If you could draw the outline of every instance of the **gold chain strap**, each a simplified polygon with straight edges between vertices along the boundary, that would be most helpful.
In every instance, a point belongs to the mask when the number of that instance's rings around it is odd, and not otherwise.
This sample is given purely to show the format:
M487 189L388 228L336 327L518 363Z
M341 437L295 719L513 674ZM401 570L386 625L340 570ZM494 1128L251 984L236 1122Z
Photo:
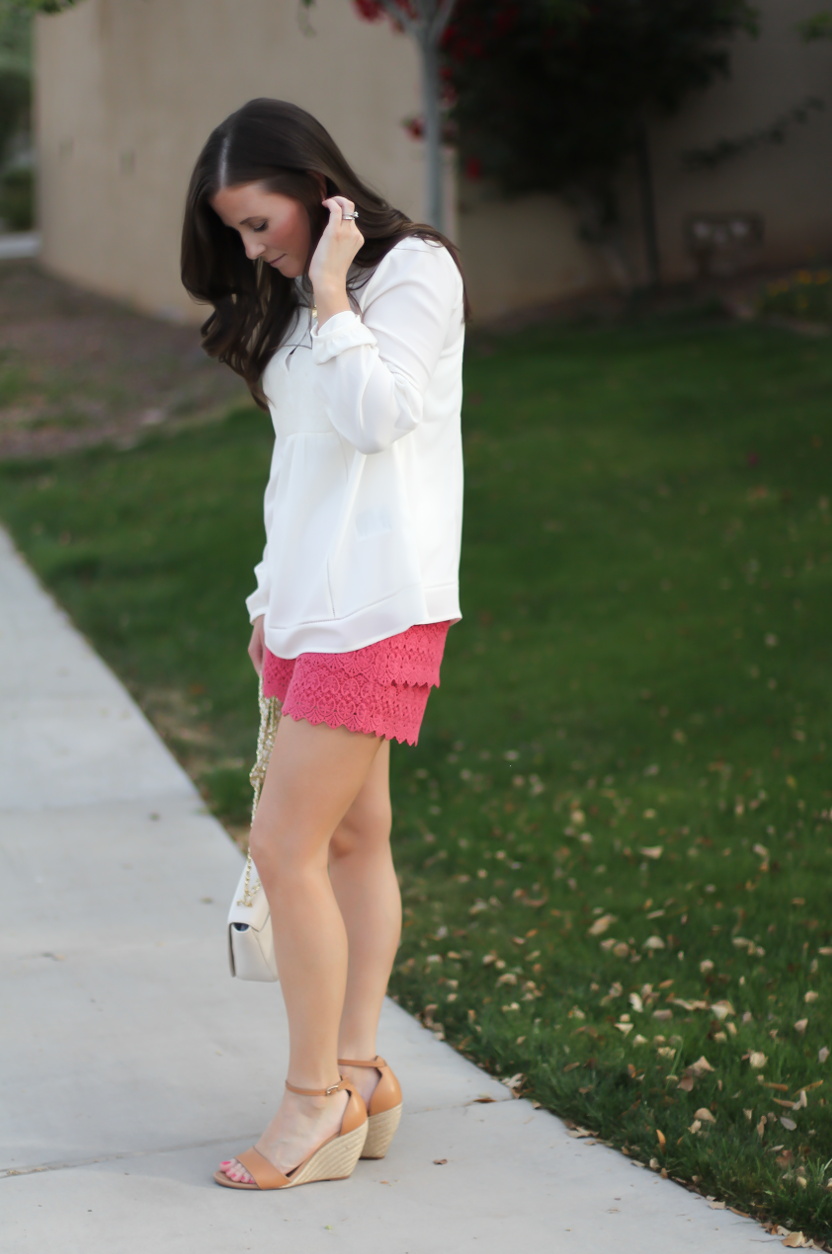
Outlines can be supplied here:
M274 744L281 713L281 704L276 697L264 697L262 674L259 680L258 696L260 716L256 761L250 773L250 780L254 793L252 807L252 825L256 814L259 800ZM251 886L252 861L250 851L247 858L243 896L236 904L246 907L252 907L254 896L261 887L261 883L259 879Z

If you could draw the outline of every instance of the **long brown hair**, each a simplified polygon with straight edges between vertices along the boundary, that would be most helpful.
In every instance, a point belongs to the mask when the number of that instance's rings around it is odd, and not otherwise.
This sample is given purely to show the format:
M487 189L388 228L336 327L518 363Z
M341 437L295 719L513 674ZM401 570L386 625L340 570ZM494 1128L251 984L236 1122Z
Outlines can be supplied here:
M307 296L312 297L307 268L330 214L321 203L321 176L325 181L327 198L340 193L356 204L364 242L354 261L360 275L349 284L353 289L363 283L385 254L400 240L412 235L444 245L459 266L456 248L437 229L411 221L360 180L324 127L306 111L288 102L259 98L246 103L212 132L195 165L187 196L182 236L181 267L182 283L194 300L212 305L213 311L201 327L203 349L231 367L246 381L257 404L267 409L260 380L267 363L282 342L299 303L297 283L261 261L249 262L238 232L225 226L209 202L220 188L255 183L300 201L307 211L310 227L310 249L303 281Z

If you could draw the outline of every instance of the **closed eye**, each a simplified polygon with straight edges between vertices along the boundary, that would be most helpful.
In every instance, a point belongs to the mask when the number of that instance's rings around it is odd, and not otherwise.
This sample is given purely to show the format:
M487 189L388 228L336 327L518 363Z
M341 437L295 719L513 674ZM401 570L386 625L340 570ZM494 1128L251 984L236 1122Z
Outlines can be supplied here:
M268 222L264 222L257 226L253 226L252 229L255 233L261 233L267 230L268 226Z

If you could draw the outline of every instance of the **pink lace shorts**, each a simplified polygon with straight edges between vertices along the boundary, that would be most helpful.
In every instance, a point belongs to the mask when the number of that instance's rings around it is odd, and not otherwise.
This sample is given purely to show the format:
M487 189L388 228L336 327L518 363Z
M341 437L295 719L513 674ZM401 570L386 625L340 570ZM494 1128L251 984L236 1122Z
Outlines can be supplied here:
M412 626L409 630L354 651L337 654L304 653L294 660L281 659L266 649L263 669L264 695L281 700L283 712L294 720L304 719L314 725L323 723L416 745L431 686L439 686L440 666L450 621L438 623Z

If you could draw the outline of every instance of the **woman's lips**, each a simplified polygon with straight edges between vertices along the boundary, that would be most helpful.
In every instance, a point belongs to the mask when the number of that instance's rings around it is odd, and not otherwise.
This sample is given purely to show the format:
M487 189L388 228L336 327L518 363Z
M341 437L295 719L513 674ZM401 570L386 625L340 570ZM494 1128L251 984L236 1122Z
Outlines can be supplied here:
M284 259L287 254L281 254L280 256L274 259L269 261L268 264L272 266L277 266L278 262Z

